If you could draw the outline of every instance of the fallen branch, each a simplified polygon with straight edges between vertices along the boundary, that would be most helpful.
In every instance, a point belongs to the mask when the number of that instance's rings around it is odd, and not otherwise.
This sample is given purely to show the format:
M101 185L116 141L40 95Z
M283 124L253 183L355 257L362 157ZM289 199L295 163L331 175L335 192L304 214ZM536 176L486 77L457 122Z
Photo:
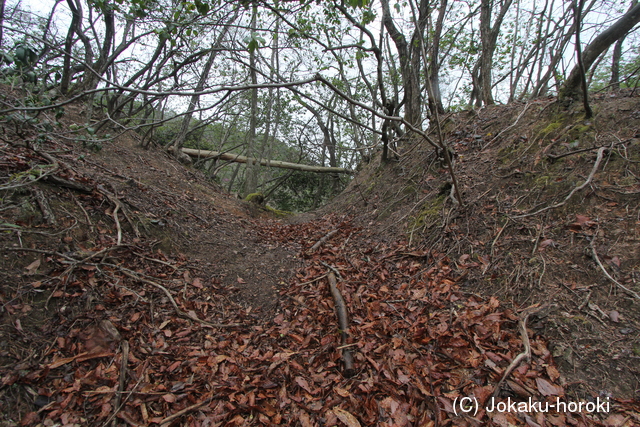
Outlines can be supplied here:
M173 305L175 310L179 316L196 322L208 327L217 328L223 328L238 327L243 325L234 323L230 324L212 323L198 318L195 314L187 313L180 309L175 300L167 288L156 282L143 277L132 271L123 267L112 264L104 264L115 268L127 276L138 281L149 284L163 291Z
M120 372L118 392L116 393L114 405L114 413L112 416L112 427L117 427L118 423L116 419L116 415L121 408L121 401L122 395L124 391L126 383L127 369L129 354L129 344L126 340L121 343L122 349L121 363Z
M548 206L539 210L535 212L516 216L512 218L523 218L536 215L543 212L563 206L568 202L575 193L581 190L591 183L596 172L602 160L606 147L601 147L598 151L596 161L588 177L584 183L579 186L574 188L566 197L563 201L554 205Z
M496 386L492 395L495 398L500 391L503 383L513 371L523 360L530 361L531 357L531 348L527 330L527 322L529 316L541 310L545 306L539 306L539 304L534 305L529 307L522 312L519 322L519 327L523 343L524 350L514 358L505 371L501 379Z
M183 409L165 418L159 422L160 427L170 425L171 423L184 415L188 414L188 413L196 410L203 406L208 404L220 396L211 396L203 401L190 406Z
M45 221L49 226L56 225L56 220L55 215L52 210L48 201L44 194L40 189L36 187L33 191L35 198L42 213Z
M353 376L355 372L353 358L351 353L349 350L347 342L348 334L347 332L349 327L346 304L340 292L337 287L337 281L334 273L330 271L328 278L332 295L334 299L339 325L341 337L341 351L345 369L344 372L345 377L349 377Z
M600 260L596 250L595 245L596 236L594 235L592 240L591 240L590 244L594 258L608 279L611 281L630 295L637 299L640 299L640 295L634 291L626 287L613 278L608 272Z
M352 170L340 167L328 167L307 165L275 160L265 159L260 159L252 158L236 154L204 150L186 148L182 148L181 152L197 159L216 158L233 162L244 163L259 164L263 166L296 170L320 173L333 173L354 174Z
M340 230L336 229L329 232L311 247L308 252L311 253L318 249L319 247L334 235Z

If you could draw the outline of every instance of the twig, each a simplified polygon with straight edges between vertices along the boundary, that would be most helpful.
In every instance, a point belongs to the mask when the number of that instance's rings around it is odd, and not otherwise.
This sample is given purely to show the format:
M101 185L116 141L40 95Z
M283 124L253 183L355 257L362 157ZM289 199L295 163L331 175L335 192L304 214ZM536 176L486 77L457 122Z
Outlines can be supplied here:
M36 187L33 191L35 198L42 212L44 218L48 226L56 225L56 220L55 215L52 210L47 199L44 194L40 189Z
M640 299L640 295L632 290L626 287L613 278L608 272L602 263L598 256L595 246L595 239L596 241L595 234L593 238L590 243L590 244L594 258L606 276L611 281L630 295L637 299Z
M129 344L126 340L122 342L122 353L119 382L119 387L115 397L114 408L114 412L113 416L112 427L117 427L118 421L117 423L116 416L121 408L121 398L125 388L127 372L127 368L129 355Z
M491 247L491 253L493 256L493 253L495 245L503 232L507 226L509 222L509 218L508 217L504 224L500 229L496 236L492 242Z
M596 172L602 160L604 152L607 147L601 147L598 151L596 161L588 177L583 184L579 186L574 188L566 197L563 201L554 205L548 206L532 213L514 216L513 218L523 218L539 214L540 213L563 206L567 203L576 192L581 190L591 183Z
M514 123L500 131L498 134L482 147L482 150L484 150L501 136L503 133L512 128L515 127L526 111L531 104L531 102L528 102L523 109L516 119Z
M164 261L154 258L148 257L144 255L137 252L132 253L139 257L145 259L149 261L158 263L173 268L174 270L178 270L178 267L168 262Z
M579 154L579 153L591 151L596 149L603 148L601 147L589 147L591 148L586 148L568 152L559 155L547 154L546 157L553 161L555 161L561 158L573 155L574 154Z
M165 418L159 422L159 426L166 426L170 424L174 421L190 412L194 411L208 404L220 396L212 396L208 398L203 401L190 406L179 411Z
M230 324L213 323L200 319L193 314L187 313L180 309L175 300L167 288L156 282L146 278L142 277L138 274L126 268L113 264L104 264L115 268L127 276L141 282L149 284L163 291L173 305L175 310L180 317L186 318L212 328L223 328L238 327L243 325L234 323Z
M315 282L324 278L325 277L327 277L328 273L325 274L309 281L301 283L297 286L304 286Z
M522 312L522 315L519 321L519 327L523 343L524 350L514 358L505 371L501 379L496 386L492 395L495 398L500 391L502 385L514 369L524 360L530 361L531 357L531 348L527 330L527 322L529 316L541 310L545 306L541 306L538 304L529 307Z
M339 271L334 267L326 263L321 261L321 264L328 268L328 269L332 270L335 275L336 275L338 279L343 280L343 279Z
M94 228L90 218L86 210L72 192L69 192L75 203L79 206L83 213L87 221L87 225L89 226L91 233L94 233Z
M341 337L341 351L345 369L343 374L347 377L351 377L355 372L353 358L351 352L349 351L347 342L349 325L346 304L340 292L337 287L337 282L335 274L333 272L329 272L328 277L331 292L334 299L339 325Z
M339 231L339 229L336 229L329 232L311 247L308 252L311 253L318 249L321 245L329 239Z

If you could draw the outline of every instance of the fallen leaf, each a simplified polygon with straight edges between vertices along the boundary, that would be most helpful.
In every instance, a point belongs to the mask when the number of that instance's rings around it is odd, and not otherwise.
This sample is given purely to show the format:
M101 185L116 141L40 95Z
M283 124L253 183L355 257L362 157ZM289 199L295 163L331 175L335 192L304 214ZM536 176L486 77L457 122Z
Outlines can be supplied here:
M166 402L171 403L175 402L176 398L174 394L169 393L162 396L162 397Z
M34 275L41 264L41 262L39 258L38 258L27 266L25 269L27 270L27 275Z
M332 411L336 416L342 422L349 427L361 427L361 425L354 415L338 407L334 407Z
M614 322L614 323L618 323L619 322L619 318L620 316L618 311L614 310L608 313L610 320Z
M313 394L309 385L305 378L298 376L295 378L295 382L302 388L306 391L311 394Z
M538 377L536 380L537 387L539 392L544 396L557 396L562 395L563 391L561 387L553 385L548 381L543 378Z

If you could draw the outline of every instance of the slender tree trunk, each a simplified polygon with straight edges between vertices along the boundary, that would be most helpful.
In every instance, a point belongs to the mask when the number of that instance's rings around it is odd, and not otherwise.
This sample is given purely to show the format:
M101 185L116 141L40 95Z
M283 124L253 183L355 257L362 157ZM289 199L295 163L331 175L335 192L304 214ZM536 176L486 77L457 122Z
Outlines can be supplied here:
M598 57L612 45L631 31L635 25L640 22L640 3L633 6L629 11L608 28L595 37L582 53L582 66L576 65L572 70L559 93L559 98L566 102L571 102L571 99L580 99L581 77L582 69L588 71Z
M479 87L479 96L485 105L491 105L495 103L492 93L492 74L493 58L501 26L505 16L513 0L503 0L495 20L492 25L492 17L494 5L494 0L481 0L480 13L480 28L482 48L482 52L479 61L478 81Z
M620 89L620 62L622 55L622 47L627 35L623 35L615 44L612 57L610 85L612 89L616 90ZM629 10L635 6L638 0L633 0Z
M256 158L256 146L255 148L257 130L258 98L258 89L254 87L251 91L251 99L249 128L247 146L247 157L252 158ZM256 162L248 162L245 171L245 177L242 194L244 196L256 192L257 186L259 166ZM251 83L257 85L256 58L256 49L252 49L250 53L249 68ZM257 26L257 16L258 12L257 5L254 3L250 27L250 31L255 31Z
M432 116L436 113L433 111L437 109L439 114L444 114L444 108L442 102L442 97L440 87L440 81L439 77L440 69L440 44L445 17L447 12L448 0L440 0L438 15L435 26L433 30L433 38L430 44L431 44L428 72L429 74L430 86L432 90L429 99L429 105Z
M74 3L74 0L67 0L67 4L72 14L72 18L68 32L66 37L64 50L65 56L63 63L63 71L61 81L61 92L66 95L69 91L70 82L72 77L71 60L71 52L73 45L73 37L75 33L83 43L85 49L84 56L85 66L91 66L93 61L93 53L89 39L84 33L82 29L81 24L83 17L82 6L79 0ZM91 73L86 68L84 73Z
M381 0L381 4L383 9L382 22L394 43L398 52L400 63L400 69L403 83L405 120L415 126L420 127L422 120L422 116L419 73L420 71L420 54L418 42L418 35L421 36L426 22L426 18L424 14L428 4L428 0L420 0L419 8L420 12L419 21L423 28L414 28L414 35L411 41L411 46L407 41L404 35L398 30L393 21L390 10L388 0Z
M3 29L5 10L5 6L6 0L0 0L0 50L3 46Z
M200 92L205 88L209 75L211 69L218 52L218 49L221 45L228 31L230 24L235 20L236 16L235 14L231 19L224 24L222 29L216 40L211 47L209 55L204 65L198 82L195 89L195 92ZM191 96L187 111L182 121L180 132L172 144L172 150L177 154L182 147L189 132L190 123L193 117L193 113L197 106L199 101L200 95L195 94Z

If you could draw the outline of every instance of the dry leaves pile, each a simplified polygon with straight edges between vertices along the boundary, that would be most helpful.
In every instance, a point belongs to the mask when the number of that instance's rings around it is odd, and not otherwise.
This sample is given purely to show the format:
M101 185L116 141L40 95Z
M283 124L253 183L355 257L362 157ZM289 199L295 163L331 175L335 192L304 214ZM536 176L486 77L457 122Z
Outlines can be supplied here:
M402 244L384 244L371 240L346 219L329 215L310 224L284 225L275 222L255 225L264 239L276 244L301 246L305 265L293 282L281 287L281 306L271 322L260 324L250 310L231 301L232 289L223 289L218 279L199 276L198 270L185 259L172 259L141 244L117 246L111 237L103 236L103 250L80 256L52 253L45 261L57 264L54 295L74 307L74 299L92 307L67 313L60 308L58 319L45 327L52 340L40 363L1 369L1 386L23 385L33 391L37 408L23 419L22 425L114 425L186 425L190 426L277 425L418 426L473 425L601 425L599 419L625 422L630 403L610 402L617 415L597 414L489 412L484 409L508 364L523 350L516 313L503 309L496 298L485 301L460 289L445 258L435 253L412 251ZM515 368L496 399L541 402L565 398L560 376L542 337L531 336L532 360ZM339 274L338 286L346 300L350 315L349 348L355 359L355 375L346 378L342 369L340 333L326 275L332 268ZM478 412L462 413L459 403L464 396L478 399ZM312 245L333 230L339 230L312 252ZM6 310L17 312L26 308L8 301ZM211 323L237 327L214 327L193 318Z

